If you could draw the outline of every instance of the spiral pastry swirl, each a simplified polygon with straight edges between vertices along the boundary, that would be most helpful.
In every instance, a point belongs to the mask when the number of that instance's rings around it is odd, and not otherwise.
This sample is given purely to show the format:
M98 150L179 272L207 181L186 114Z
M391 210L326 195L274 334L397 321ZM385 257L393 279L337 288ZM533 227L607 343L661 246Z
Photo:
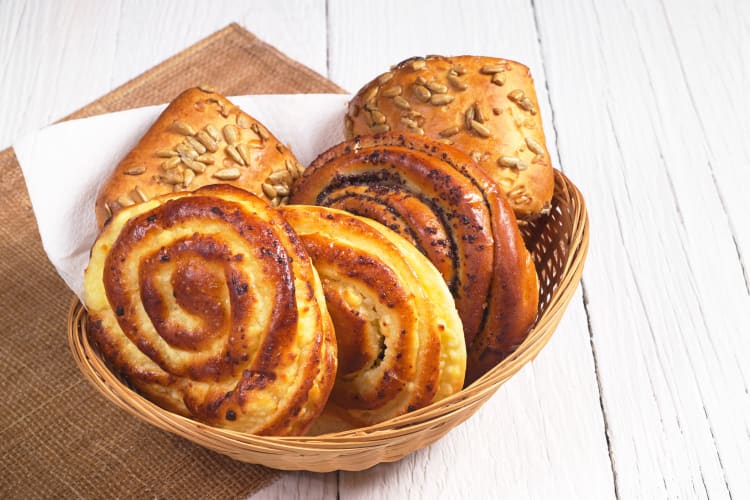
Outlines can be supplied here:
M511 353L525 338L536 315L538 299L538 281L531 257L524 245L513 213L497 185L482 172L467 155L449 146L411 134L381 134L358 137L334 147L323 153L310 165L296 185L290 199L291 203L323 205L344 210L379 221L407 239L429 258L441 273L453 296L462 321L468 351L467 382L473 381Z
M256 434L291 435L304 434L325 405L336 375L336 345L320 282L301 243L282 216L265 202L247 192L225 185L212 185L190 193L177 193L123 209L105 226L93 249L84 282L91 338L114 369L147 398L172 411L213 425Z
M289 205L281 208L282 213L298 234L320 275L329 311L333 320L338 345L339 367L336 381L325 417L338 417L351 427L373 424L425 406L460 390L464 381L466 354L461 324L451 295L439 272L412 244L377 222L334 209L312 206Z

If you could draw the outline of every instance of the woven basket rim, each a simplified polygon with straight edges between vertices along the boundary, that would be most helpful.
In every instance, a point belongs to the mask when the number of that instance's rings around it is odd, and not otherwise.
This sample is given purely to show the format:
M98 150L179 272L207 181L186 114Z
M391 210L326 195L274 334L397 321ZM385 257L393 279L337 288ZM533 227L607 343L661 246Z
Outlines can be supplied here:
M340 469L360 470L384 461L397 460L409 453L436 440L470 416L505 382L538 354L551 337L578 285L588 249L589 225L584 199L575 185L562 173L555 169L556 185L555 197L564 196L575 199L576 211L573 218L568 253L560 281L526 339L514 353L463 390L426 407L371 426L333 433L311 436L259 436L210 426L163 409L130 389L112 374L90 345L86 333L86 310L74 295L68 312L67 325L69 346L80 371L106 399L144 421L236 459L282 469L324 471ZM336 456L320 466L297 462L300 458L334 452ZM365 454L361 462L340 462L336 457L346 459L348 453ZM382 450L384 446L405 447L389 455ZM433 432L424 436L423 442L415 442L414 437Z

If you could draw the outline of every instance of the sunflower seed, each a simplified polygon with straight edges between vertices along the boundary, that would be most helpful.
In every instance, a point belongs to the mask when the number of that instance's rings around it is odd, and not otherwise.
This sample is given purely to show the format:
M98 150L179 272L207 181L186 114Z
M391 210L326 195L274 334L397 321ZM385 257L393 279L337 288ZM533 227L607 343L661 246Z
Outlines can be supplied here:
M136 185L133 190L133 192L136 198L141 202L145 202L149 200L149 197L142 191L140 187ZM131 195L132 199L133 195Z
M280 197L276 197L270 200L272 206L277 207L281 204L281 199Z
M425 60L421 59L419 59L412 62L411 63L411 68L413 71L417 71L425 68L426 64Z
M198 140L203 144L208 151L212 152L216 152L218 148L218 144L207 132L203 131L199 131L196 136Z
M212 86L205 84L199 84L197 88L202 91L208 93L215 93L216 89Z
M197 161L207 165L213 164L214 160L213 156L206 154L207 155L202 155L195 158L195 161Z
M176 146L175 148L179 154L180 158L188 158L193 159L199 156L197 152L187 144L181 143Z
M111 208L108 203L104 203L104 207L105 211L107 214L107 219L111 218L112 216L112 212Z
M287 186L280 184L272 186L276 192L278 196L285 196L289 195L289 190Z
M425 87L421 85L414 85L414 93L418 99L424 102L428 102L432 95L430 91Z
M297 165L290 159L285 159L285 165L286 169L289 173L292 179L298 178L301 174L303 170L302 170L301 166Z
M536 114L536 109L532 101L527 97L523 97L523 98L518 101L517 100L517 105L522 109L526 111L528 111L532 114Z
M519 89L516 89L508 93L507 97L512 101L517 102L524 98L525 94L523 90Z
M289 200L289 196L284 196L280 198L279 205L285 205L287 204Z
M410 103L404 98L401 96L397 96L393 98L393 101L394 105L402 109L407 110L411 109Z
M450 103L454 100L453 96L446 94L434 94L430 99L430 104L435 106L439 106L446 105Z
M497 107L493 107L492 110L493 114L496 115L496 116L501 114L502 113L502 109Z
M200 141L195 138L191 136L187 136L186 138L186 142L197 151L199 155L207 152L206 148Z
M485 126L476 120L471 120L471 127L475 132L481 136L486 138L491 136L490 130Z
M130 197L126 195L121 195L117 200L117 201L122 207L126 207L134 205L135 203Z
M204 173L207 168L205 164L196 160L186 159L182 161L188 169L185 172L186 175L188 170L192 171L192 172L197 174Z
M476 101L473 106L475 110L475 118L479 123L483 123L487 120L486 119L485 115L483 114L479 105Z
M470 155L472 159L476 162L478 162L481 160L482 156L482 154L478 151L472 151Z
M173 129L177 132L183 135L190 136L195 135L195 130L188 124L184 122L179 120L175 120L172 125Z
M431 91L436 94L442 94L447 93L448 89L447 86L439 82L432 81L427 83L427 88Z
M223 130L223 135L225 139L228 144L232 145L236 144L239 140L239 132L236 126L230 124L224 126L222 130Z
M471 123L475 118L475 108L472 106L465 111L465 125L467 129L471 130Z
M519 170L525 170L529 167L522 161L518 157L509 156L500 156L497 161L498 165L505 168L515 168Z
M387 124L381 124L371 127L371 128L374 133L381 133L386 132L390 130L390 126Z
M460 91L466 90L469 85L456 75L450 73L447 77L448 82L456 89Z
M543 155L544 153L544 148L536 141L532 138L528 136L525 140L525 141L530 151L531 151L537 155Z
M409 118L407 117L402 117L400 120L403 124L410 128L418 128L419 126L417 121Z
M183 178L183 187L188 188L193 181L195 177L195 174L193 170L189 169L184 172Z
M454 141L449 139L440 139L440 143L441 142L447 145L453 145L454 143Z
M464 66L460 65L456 65L452 66L451 71L455 72L458 75L464 75L467 71Z
M172 185L179 184L183 183L183 175L178 172L174 171L170 171L165 175L159 177L160 181L164 183Z
M249 118L244 114L239 114L238 113L236 122L239 127L245 129L251 128L251 124Z
M245 164L243 159L240 155L235 146L231 145L229 145L225 148L225 152L237 163L244 166Z
M369 112L372 114L372 119L375 124L382 124L386 122L386 116L381 112L377 110L373 110Z
M386 97L393 97L401 95L402 91L402 87L399 85L394 85L385 89L381 92L381 96Z
M158 149L160 150L156 150L155 154L157 157L164 158L168 158L176 156L180 154L173 150L167 149Z
M518 186L508 192L507 195L510 197L514 197L523 194L525 190L523 186Z
M236 145L236 149L243 160L245 164L249 166L251 163L251 157L249 149L247 144L241 143Z
M172 157L163 162L161 166L166 172L166 170L170 170L178 166L182 160L181 157Z
M127 175L136 176L143 174L146 170L146 166L142 164L140 164L133 167L127 169L123 172Z
M268 177L267 180L275 184L283 183L284 184L289 184L292 180L290 172L287 170L283 169L272 172Z
M269 199L273 199L277 197L277 193L275 188L270 184L266 183L262 183L261 187L263 192Z
M368 112L369 113L365 113L365 121L368 127L371 127L375 125L372 115L372 114Z
M385 84L393 78L393 74L392 72L388 72L379 76L377 79L378 84L381 85Z
M206 131L217 143L220 142L221 136L218 129L212 124L208 124L205 128Z
M251 126L251 129L260 137L262 141L269 140L270 136L264 127L261 126L257 123L253 123L253 126Z
M380 87L376 85L367 90L363 96L363 101L366 103L373 100L376 96L378 92L379 88Z
M458 133L459 131L459 127L455 126L445 129L440 132L439 133L440 136L445 137L449 137L454 135Z
M494 84L499 86L503 86L506 82L506 77L505 73L501 72L500 73L496 73L492 75L491 82Z
M283 154L285 151L284 145L280 143L276 143L275 147L279 153ZM349 121L351 121L351 117L350 119L347 115L346 118L349 118Z
M411 133L413 133L419 135L424 135L424 131L422 128L416 127L417 128L413 128L409 129Z
M238 168L234 167L226 168L214 172L213 177L222 180L237 180L240 176L240 172Z
M491 64L489 65L485 65L480 68L480 73L485 74L495 74L506 71L507 67L503 64Z
M422 85L422 86L426 85L427 81L426 80L423 76L418 76L415 81L416 84L418 85Z

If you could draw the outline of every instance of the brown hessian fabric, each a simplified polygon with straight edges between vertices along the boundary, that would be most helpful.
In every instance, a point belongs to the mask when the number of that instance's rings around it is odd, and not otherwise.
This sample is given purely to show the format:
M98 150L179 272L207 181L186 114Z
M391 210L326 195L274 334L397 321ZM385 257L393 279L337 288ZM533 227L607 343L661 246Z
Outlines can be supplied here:
M0 352L0 498L144 498L230 498L247 496L269 484L277 477L277 472L260 466L240 463L145 424L106 401L84 380L68 351L64 323L72 295L45 256L22 175L12 149L0 151L0 167L4 181L0 186L0 316L4 334ZM251 35L234 23L167 60L66 118L70 119L170 101L185 88L207 82L225 95L342 92L336 85Z

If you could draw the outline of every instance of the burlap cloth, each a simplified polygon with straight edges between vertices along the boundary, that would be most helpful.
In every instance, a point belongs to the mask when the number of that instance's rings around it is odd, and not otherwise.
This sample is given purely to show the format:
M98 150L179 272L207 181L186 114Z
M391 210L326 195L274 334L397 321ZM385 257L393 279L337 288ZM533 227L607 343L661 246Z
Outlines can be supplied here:
M68 351L64 325L72 294L58 277L44 254L22 175L12 149L0 152L0 171L4 177L0 187L0 324L4 333L0 350L0 498L63 497L110 498L118 497L201 498L229 498L246 496L273 482L278 473L260 466L239 463L147 425L116 408L93 390L79 373ZM273 93L303 93L342 92L338 86L254 37L234 23L67 117L76 118L169 101L185 88L202 83L210 83L226 95Z

